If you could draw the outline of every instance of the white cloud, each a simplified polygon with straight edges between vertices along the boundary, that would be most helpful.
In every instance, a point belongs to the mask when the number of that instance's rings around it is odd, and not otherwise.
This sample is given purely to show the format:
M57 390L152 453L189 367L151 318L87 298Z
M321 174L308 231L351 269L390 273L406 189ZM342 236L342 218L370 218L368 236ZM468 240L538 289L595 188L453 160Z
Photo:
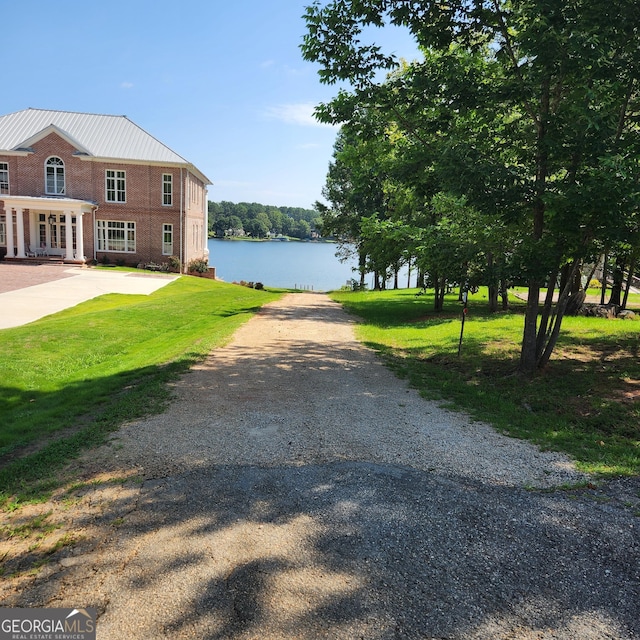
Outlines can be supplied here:
M269 108L266 113L268 117L283 121L285 123L303 126L326 127L332 127L333 125L324 124L315 119L314 114L315 105L311 103L294 103L275 106Z
M284 72L291 77L298 77L305 76L309 73L307 69L301 69L293 67L286 65L284 68Z
M122 82L120 86L123 89L130 89L134 87L134 84L130 82Z

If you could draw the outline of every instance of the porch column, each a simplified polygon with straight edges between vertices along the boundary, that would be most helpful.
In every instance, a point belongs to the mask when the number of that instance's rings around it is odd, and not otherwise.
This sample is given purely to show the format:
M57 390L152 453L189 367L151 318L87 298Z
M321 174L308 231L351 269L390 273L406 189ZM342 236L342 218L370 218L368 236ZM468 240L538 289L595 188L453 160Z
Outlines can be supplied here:
M13 219L13 207L6 207L6 230L7 258L14 258L14 242Z
M83 217L84 213L82 210L76 211L76 259L84 261L85 259L84 251L83 228Z
M26 258L25 249L23 210L21 207L16 207L16 224L17 246L17 258Z
M30 250L34 252L36 248L40 246L39 235L39 231L37 223L37 215L30 209L29 219L30 241Z
M63 211L65 218L65 238L66 250L65 260L71 261L74 259L73 244L72 221L72 211L68 210Z

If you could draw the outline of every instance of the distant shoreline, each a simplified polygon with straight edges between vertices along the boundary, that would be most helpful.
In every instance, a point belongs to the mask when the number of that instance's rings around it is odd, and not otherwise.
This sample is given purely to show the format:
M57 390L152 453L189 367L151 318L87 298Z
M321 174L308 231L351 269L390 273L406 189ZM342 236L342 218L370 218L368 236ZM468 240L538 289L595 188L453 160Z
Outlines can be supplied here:
M227 237L221 238L214 236L209 236L207 240L233 241L256 242L287 242L310 243L337 243L336 240L320 238L322 239L303 239L291 237L262 238L240 237Z

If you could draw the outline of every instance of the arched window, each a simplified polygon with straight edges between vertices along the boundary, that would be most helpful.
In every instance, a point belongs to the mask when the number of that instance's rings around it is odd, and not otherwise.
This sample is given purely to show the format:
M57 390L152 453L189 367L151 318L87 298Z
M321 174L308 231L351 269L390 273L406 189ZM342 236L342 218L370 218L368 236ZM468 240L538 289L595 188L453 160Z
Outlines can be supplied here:
M64 163L59 157L49 157L45 164L45 181L46 193L57 195L65 194L65 172Z

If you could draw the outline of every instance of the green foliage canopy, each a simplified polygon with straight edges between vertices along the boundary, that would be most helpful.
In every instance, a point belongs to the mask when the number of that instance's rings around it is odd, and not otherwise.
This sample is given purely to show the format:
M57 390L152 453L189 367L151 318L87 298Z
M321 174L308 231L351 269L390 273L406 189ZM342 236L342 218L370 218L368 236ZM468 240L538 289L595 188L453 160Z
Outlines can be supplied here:
M445 3L392 0L334 0L324 5L317 1L306 10L307 33L302 46L304 59L320 63L320 79L329 84L347 81L352 91L340 90L333 101L316 109L319 119L365 129L370 109L384 115L407 139L405 158L413 157L416 170L408 182L428 187L427 175L437 190L464 197L478 212L500 218L517 233L514 244L529 291L520 362L521 371L531 373L546 364L555 345L569 292L566 288L552 313L550 304L540 308L539 294L543 285L554 290L560 270L570 264L575 271L599 243L606 243L635 228L640 199L639 181L640 49L637 45L640 26L640 4L635 0L520 0L455 0ZM365 33L389 23L409 29L424 57L400 68L397 60L374 43L365 44ZM380 69L397 71L381 82Z
M266 237L269 232L304 239L311 237L311 231L320 229L320 215L318 211L295 207L265 205L257 203L234 203L226 201L216 202L209 201L208 205L209 225L209 234L219 237L248 234L254 237Z

